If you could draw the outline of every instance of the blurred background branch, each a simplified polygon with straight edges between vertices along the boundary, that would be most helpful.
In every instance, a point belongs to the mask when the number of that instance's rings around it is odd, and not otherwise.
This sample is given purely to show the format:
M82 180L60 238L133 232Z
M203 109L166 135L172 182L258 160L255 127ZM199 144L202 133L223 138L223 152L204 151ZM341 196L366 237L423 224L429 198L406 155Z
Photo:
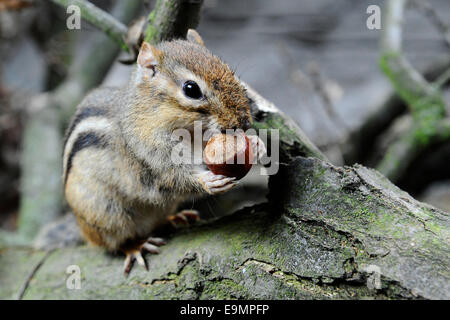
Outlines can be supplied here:
M442 19L441 18L435 9L428 0L413 0L412 3L415 6L425 13L425 14L430 20L436 28L442 35L445 42L448 48L450 48L450 28L449 24Z
M381 40L381 55L380 62L382 70L390 80L397 94L401 97L408 107L413 117L413 123L410 129L399 139L389 146L383 158L376 168L395 183L399 179L410 165L429 145L439 142L444 138L437 129L441 120L446 117L445 103L440 88L432 85L411 65L402 52L402 38L403 18L407 0L389 0L386 5L384 29Z
M122 49L128 51L129 49L127 44L125 41L128 27L118 19L86 0L51 0L55 3L63 7L63 8L67 8L72 5L79 7L82 18L94 25L105 33L109 37L115 41Z

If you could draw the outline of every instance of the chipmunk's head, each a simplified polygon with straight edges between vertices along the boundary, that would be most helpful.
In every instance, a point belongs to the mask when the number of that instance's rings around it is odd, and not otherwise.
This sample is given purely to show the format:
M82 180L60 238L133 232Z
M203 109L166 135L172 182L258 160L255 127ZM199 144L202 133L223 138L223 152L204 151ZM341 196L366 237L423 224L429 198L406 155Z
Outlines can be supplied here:
M178 40L167 42L163 42L156 46L143 42L137 61L137 69L135 73L138 94L141 102L140 112L158 112L157 123L149 117L149 126L159 126L170 130L174 130L179 128L192 129L195 121L201 121L203 130L212 129L223 131L227 129L248 129L251 124L251 118L249 104L245 89L228 65L204 47L202 40L196 31L190 29L186 40Z

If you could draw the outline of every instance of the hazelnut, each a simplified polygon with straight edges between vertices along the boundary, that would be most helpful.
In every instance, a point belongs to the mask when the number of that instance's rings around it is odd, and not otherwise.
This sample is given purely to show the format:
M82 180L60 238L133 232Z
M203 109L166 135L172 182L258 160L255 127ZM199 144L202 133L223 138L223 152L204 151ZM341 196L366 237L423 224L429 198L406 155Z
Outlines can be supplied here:
M244 177L252 167L253 157L253 151L248 137L243 133L237 133L231 134L216 134L208 141L204 150L204 160L210 170L215 174L240 179Z

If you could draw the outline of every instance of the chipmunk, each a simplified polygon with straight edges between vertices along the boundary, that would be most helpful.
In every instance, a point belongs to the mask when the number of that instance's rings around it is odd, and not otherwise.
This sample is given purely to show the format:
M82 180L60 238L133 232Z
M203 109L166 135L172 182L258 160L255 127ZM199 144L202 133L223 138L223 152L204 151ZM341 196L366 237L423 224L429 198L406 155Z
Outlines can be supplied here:
M143 267L148 268L141 252L159 253L158 247L164 244L163 239L150 237L152 231L172 217L177 216L176 210L179 204L194 195L224 193L239 183L233 178L213 174L205 165L175 164L171 161L171 152L175 142L171 140L171 133L178 128L193 130L194 121L202 121L203 129L248 129L252 121L246 91L227 64L207 50L197 32L189 29L186 40L163 42L155 46L143 42L138 56L136 67L127 85L122 88L102 88L94 90L81 102L67 130L63 158L63 175L66 199L75 215L83 236L88 242L105 248L110 251L120 251L125 254L124 273L129 274L135 259ZM265 152L264 144L257 136L250 136L252 146L260 158ZM185 211L177 215L183 217L197 217L197 212Z

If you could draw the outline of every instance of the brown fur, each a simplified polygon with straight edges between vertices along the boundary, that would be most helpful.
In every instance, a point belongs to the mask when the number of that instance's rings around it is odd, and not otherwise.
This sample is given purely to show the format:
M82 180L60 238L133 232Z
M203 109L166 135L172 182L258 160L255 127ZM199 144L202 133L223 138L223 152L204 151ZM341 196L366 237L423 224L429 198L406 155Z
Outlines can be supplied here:
M219 58L211 54L209 50L202 46L181 40L165 42L157 47L166 53L162 58L162 63L160 68L161 72L170 75L175 78L176 76L173 72L173 66L178 64L183 66L190 70L195 74L200 75L210 87L220 102L220 106L212 106L205 104L204 108L215 115L216 113L220 123L224 128L239 128L243 126L243 122L248 119L251 121L248 104L249 104L245 90L227 64L226 64Z

